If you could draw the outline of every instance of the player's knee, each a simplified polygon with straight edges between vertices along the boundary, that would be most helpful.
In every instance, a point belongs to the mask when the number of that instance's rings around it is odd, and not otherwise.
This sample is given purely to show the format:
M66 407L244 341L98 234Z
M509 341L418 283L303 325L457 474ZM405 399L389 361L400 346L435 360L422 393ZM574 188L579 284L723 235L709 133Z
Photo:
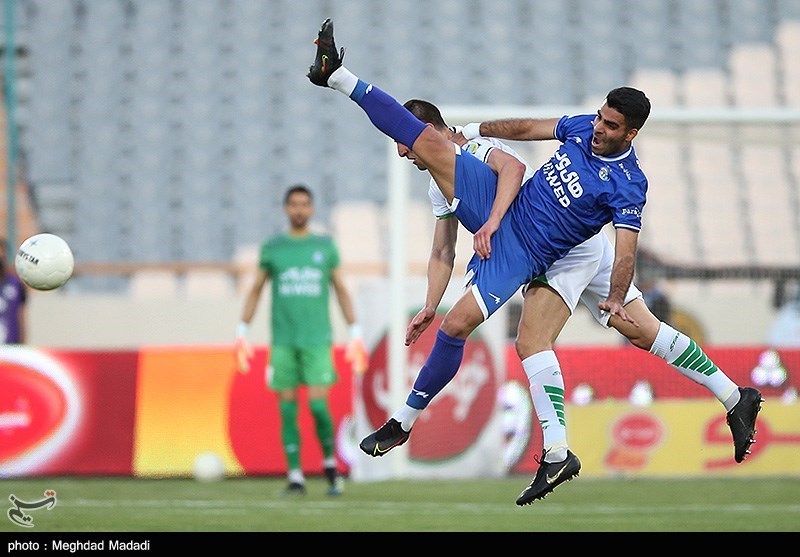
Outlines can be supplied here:
M518 334L515 340L515 349L520 360L524 360L534 354L553 349L553 344L524 334Z
M652 331L650 327L645 326L641 326L637 328L633 327L619 327L618 330L627 337L627 338L632 345L642 350L649 351L655 341L657 330Z
M441 330L449 336L456 338L465 338L469 336L482 321L483 320L476 321L475 318L468 315L455 315L448 313L442 323Z
M627 338L631 344L636 347L643 350L649 351L652 345L652 341L647 341L644 337L640 336L636 336L632 337Z

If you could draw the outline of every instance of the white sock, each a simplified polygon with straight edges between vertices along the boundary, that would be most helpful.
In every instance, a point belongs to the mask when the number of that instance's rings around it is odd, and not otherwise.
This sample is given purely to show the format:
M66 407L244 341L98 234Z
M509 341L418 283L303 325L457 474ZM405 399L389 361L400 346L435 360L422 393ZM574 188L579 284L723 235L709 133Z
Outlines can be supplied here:
M405 432L409 432L417 418L422 414L422 410L413 408L406 404L405 405L391 416L391 417L400 422L402 428Z
M708 389L725 407L729 411L740 400L738 386L721 370L714 363L692 339L668 325L662 322L655 340L650 350L651 353L663 359L685 376Z
M327 83L329 87L341 92L348 96L353 92L358 82L358 78L342 65L329 76Z
M305 484L305 479L302 470L297 469L293 469L288 471L287 479L290 483L294 483Z
M328 457L330 458L325 458L323 461L323 467L326 468L335 468L337 467L336 458L334 457Z
M549 350L535 354L524 359L522 364L530 383L530 391L535 411L542 428L545 453L544 460L548 462L559 462L566 459L568 447L564 411L564 384L560 366L554 351Z

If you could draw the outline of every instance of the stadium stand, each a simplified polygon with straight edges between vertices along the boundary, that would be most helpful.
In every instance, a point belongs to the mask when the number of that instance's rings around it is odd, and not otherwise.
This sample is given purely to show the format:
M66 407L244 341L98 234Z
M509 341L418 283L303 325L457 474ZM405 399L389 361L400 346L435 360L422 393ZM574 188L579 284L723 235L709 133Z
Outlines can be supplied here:
M492 2L491 14L483 3L448 0L394 3L303 1L194 0L109 2L102 0L63 1L23 0L17 3L17 41L24 49L25 75L20 77L20 148L26 159L25 176L36 204L39 227L68 236L79 261L102 263L226 262L243 246L256 244L282 219L279 195L292 182L306 182L318 191L318 216L324 226L341 232L343 246L353 237L370 242L347 257L385 263L388 228L377 217L350 219L363 203L383 208L387 201L386 143L356 111L333 95L320 95L304 78L320 14L334 16L351 67L402 99L422 96L440 104L587 105L621 82L644 88L657 107L800 107L800 3L746 0L627 1L617 26L597 23L617 2L543 0L535 3L506 0ZM681 264L800 265L799 193L800 147L788 137L779 150L753 151L734 139L719 142L680 129L670 136L641 136L640 150L653 184L648 211L647 247ZM78 275L69 288L91 290L124 288L127 282ZM759 166L767 159L775 171L767 184L759 176ZM424 187L413 188L413 203L426 203ZM413 244L426 242L425 231Z

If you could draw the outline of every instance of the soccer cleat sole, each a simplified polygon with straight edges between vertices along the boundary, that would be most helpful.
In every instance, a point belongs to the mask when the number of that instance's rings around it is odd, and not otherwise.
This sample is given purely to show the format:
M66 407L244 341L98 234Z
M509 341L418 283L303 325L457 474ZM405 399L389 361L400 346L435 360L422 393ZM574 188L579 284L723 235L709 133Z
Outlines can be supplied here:
M377 443L371 448L371 450L369 446L364 446L363 442L359 445L360 449L368 455L374 457L381 457L388 453L393 449L403 444L407 441L407 437L406 439L392 445L385 449L381 449Z
M559 486L567 482L571 481L579 476L579 473L576 473L563 481L558 483L555 487L537 496L527 500L523 502L520 502L521 496L516 501L517 506L528 506L547 497L550 494Z
M749 437L745 442L744 451L740 458L736 453L734 458L737 463L743 462L747 459L747 455L751 454L750 447L756 442L755 435L757 434L758 430L754 428L752 433ZM762 408L762 404L766 401L763 397L760 397L758 403L755 413L755 417L756 419Z

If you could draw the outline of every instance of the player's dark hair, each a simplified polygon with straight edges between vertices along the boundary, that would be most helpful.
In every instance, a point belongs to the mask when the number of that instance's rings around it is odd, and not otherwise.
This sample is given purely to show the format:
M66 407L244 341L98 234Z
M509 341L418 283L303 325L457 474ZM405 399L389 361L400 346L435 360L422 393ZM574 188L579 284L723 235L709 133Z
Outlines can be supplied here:
M291 196L296 193L305 193L313 203L313 195L310 189L306 185L302 184L296 184L287 189L284 198L284 205L287 205Z
M623 115L628 129L640 129L645 123L650 113L651 105L649 100L642 91L629 87L619 87L609 92L606 99L607 105Z
M422 122L432 124L436 129L448 128L438 108L430 102L418 99L412 99L403 104L403 106Z

